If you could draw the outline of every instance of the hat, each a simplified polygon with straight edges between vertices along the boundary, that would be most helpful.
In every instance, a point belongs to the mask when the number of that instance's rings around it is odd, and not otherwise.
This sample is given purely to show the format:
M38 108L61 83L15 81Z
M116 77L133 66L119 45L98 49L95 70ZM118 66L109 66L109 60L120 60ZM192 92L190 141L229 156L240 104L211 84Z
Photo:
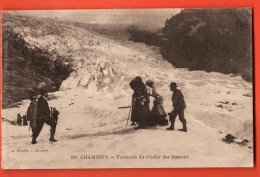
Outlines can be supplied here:
M37 99L37 95L33 93L31 93L28 95L30 100L32 100Z
M48 93L48 92L46 89L42 89L40 92L41 95L45 94L43 93Z
M146 85L151 85L155 82L149 79L146 81Z
M177 87L178 87L176 83L175 82L171 82L169 86L172 86L176 88Z
M31 95L32 100L33 99L37 99L37 95Z
M136 76L138 77L135 77L135 80L140 82L141 80L142 82L142 78L140 76Z

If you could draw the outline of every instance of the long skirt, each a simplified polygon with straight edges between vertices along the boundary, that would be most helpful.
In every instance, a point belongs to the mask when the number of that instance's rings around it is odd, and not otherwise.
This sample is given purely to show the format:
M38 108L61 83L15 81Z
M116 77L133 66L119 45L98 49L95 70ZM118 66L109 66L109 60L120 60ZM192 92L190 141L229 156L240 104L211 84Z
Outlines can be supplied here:
M156 125L168 125L168 120L166 118L167 115L164 109L163 104L161 104L154 102L154 104L151 112L152 116L152 119Z
M135 108L136 119L138 120L139 124L140 127L145 128L146 128L151 117L151 112L148 104L146 102L144 105L137 103L136 107Z
M131 121L134 122L139 122L136 112L136 109L137 105L133 99L132 102L131 115Z

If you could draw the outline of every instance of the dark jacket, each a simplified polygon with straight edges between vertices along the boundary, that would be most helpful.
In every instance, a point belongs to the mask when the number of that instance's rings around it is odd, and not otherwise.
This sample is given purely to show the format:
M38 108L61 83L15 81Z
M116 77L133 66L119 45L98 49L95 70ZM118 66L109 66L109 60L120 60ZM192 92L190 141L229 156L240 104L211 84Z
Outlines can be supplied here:
M146 85L142 82L141 82L137 84L137 94L140 98L141 97L145 98L145 103L148 104L150 103L150 99L148 91Z
M50 119L50 111L48 103L46 99L42 96L40 96L40 98L38 100L38 104L37 117L40 119L46 120Z
M135 91L137 86L135 79L132 79L130 83L129 82L129 86L131 87L131 89Z
M129 84L131 88L134 91L133 98L134 99L138 98L137 99L142 97L145 98L145 103L149 104L150 102L150 100L146 85L141 81L142 82L138 82L134 77L134 80L133 78Z
M185 109L186 107L185 100L184 102L184 97L181 91L177 89L173 92L172 98L173 106L175 110L180 111Z

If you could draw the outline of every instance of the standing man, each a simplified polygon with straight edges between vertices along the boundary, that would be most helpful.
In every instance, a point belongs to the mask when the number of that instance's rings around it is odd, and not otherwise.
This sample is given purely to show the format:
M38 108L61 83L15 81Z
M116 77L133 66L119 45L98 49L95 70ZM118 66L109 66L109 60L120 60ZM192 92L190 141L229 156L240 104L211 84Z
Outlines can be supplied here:
M34 132L33 133L32 144L36 144L37 142L36 140L42 129L44 124L45 123L51 126L51 133L50 138L49 140L53 142L57 142L56 138L55 140L54 137L54 136L56 125L54 127L53 121L52 123L53 119L50 115L50 109L47 100L48 95L47 90L41 90L41 95L38 100L37 118L36 123L36 127Z
M176 88L178 87L176 83L175 82L171 82L170 86L170 90L173 92L172 99L174 110L169 113L171 124L171 126L166 130L174 130L174 126L175 120L177 116L178 115L179 115L179 119L182 123L183 124L183 128L178 130L180 131L187 132L186 120L184 116L184 110L186 107L186 106L182 92L178 89Z
M30 122L30 126L32 131L32 137L33 135L34 130L35 132L36 126L37 115L38 105L37 97L36 95L32 95L30 99L31 101L31 102L27 111L27 118Z

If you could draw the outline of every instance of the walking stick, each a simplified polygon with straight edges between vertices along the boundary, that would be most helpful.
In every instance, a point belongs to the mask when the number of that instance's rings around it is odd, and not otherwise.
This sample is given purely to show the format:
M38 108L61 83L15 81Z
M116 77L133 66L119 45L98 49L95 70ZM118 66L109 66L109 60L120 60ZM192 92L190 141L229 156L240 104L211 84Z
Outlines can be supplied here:
M127 128L129 117L130 119L130 115L131 113L132 107L130 107L130 111L129 112L127 121L126 125L126 129Z
M51 107L51 145L53 142L53 136L54 138L53 133L53 109L55 109Z

